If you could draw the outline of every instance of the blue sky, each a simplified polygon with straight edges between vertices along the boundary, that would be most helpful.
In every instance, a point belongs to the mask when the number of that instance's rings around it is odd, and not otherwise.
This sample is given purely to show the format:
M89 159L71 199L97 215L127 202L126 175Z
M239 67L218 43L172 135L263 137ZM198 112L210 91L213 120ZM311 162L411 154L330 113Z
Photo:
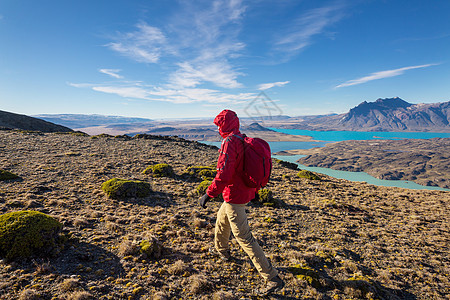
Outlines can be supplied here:
M277 108L277 112L292 116L346 112L361 102L397 96L413 104L450 101L450 1L444 0L378 0L368 1L257 0L251 1L229 0L206 1L136 0L122 1L0 0L0 109L29 115L67 113L96 114L157 118L212 117L224 108L236 110L241 116L262 91Z

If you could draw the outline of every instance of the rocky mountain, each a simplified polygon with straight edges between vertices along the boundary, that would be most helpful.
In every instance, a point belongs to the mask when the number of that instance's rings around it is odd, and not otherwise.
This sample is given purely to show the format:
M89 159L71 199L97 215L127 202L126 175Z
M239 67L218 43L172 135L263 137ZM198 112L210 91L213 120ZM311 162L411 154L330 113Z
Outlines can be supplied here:
M269 131L273 132L273 130L266 128L260 125L260 124L256 122L251 124L247 126L242 126L241 129L243 131Z
M0 128L16 129L36 131L49 132L69 132L74 131L67 127L59 125L40 119L24 115L3 111L0 110Z
M364 102L353 108L347 113L343 114L326 116L302 121L297 124L291 124L288 128L320 130L340 130L363 131L421 131L450 132L450 101L441 103L413 104L407 102L397 97L393 98L379 99L374 102Z

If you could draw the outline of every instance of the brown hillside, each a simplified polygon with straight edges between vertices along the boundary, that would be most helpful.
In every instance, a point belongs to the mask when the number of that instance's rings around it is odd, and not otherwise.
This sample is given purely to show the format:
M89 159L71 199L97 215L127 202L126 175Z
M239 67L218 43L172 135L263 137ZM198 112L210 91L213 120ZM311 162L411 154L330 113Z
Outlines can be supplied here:
M255 291L263 282L233 239L231 253L237 260L225 263L207 252L212 243L214 221L220 202L210 202L206 210L199 208L195 191L200 181L191 176L182 175L189 166L214 164L218 155L217 149L176 138L161 138L142 135L135 138L26 133L0 131L0 168L20 176L21 180L0 181L0 213L29 209L40 211L55 217L63 223L67 243L57 257L0 262L0 299L80 299L260 299ZM445 299L450 292L450 259L449 192L423 191L379 187L321 176L323 180L312 180L296 177L297 171L274 161L273 176L268 186L277 201L275 206L252 204L248 207L250 224L254 234L286 282L286 287L272 299ZM107 198L101 187L102 183L113 178L140 180L150 183L152 191L146 198L117 200ZM155 177L141 172L156 163L168 163L176 174L172 177ZM150 256L139 252L139 244L145 240L156 241L164 247L160 255Z
M72 132L73 130L67 127L59 125L36 118L24 115L12 113L0 110L0 128L27 130L30 131L53 132Z

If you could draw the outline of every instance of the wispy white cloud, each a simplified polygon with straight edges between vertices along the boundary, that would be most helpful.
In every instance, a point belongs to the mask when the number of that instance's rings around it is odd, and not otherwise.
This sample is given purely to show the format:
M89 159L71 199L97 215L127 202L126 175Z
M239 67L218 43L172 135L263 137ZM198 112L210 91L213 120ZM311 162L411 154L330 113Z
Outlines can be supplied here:
M68 85L76 88L91 88L95 85L92 84L86 83L75 83L67 82Z
M136 26L138 30L124 34L120 33L114 38L114 41L106 45L113 50L138 62L149 63L154 63L158 62L163 52L169 52L170 48L167 43L166 38L160 29L149 25L143 22Z
M93 84L83 83L79 84L73 83L68 83L68 85L78 88L88 88L98 92L113 94L125 98L153 101L159 101L175 103L205 103L215 104L222 103L233 105L241 104L253 99L256 97L256 93L228 93L213 89L191 88L186 88L176 89L165 87L146 86L139 82L129 82L121 85L107 84Z
M148 98L149 93L144 89L139 87L130 87L110 86L95 86L91 88L96 91L101 92L119 95L119 96L127 98L145 99L149 99Z
M135 31L116 34L114 41L106 45L112 50L139 62L148 63L161 63L162 59L170 57L172 59L163 61L169 68L176 67L172 73L167 75L167 85L178 88L189 88L196 87L204 83L210 83L223 88L235 88L243 86L238 82L238 78L241 74L229 61L239 56L241 51L245 48L245 44L239 41L237 37L240 27L239 22L246 8L240 0L215 0L207 3L181 2L182 8L167 22L167 26L163 28L154 27L142 22L137 25Z
M170 83L169 85L177 88L190 87L194 87L204 82L210 82L219 87L228 88L235 88L242 87L242 84L236 80L240 73L232 69L230 65L225 61L220 61L212 61L208 63L197 63L195 66L188 62L180 63L179 65L179 69L170 76Z
M150 86L124 81L119 69L100 69L99 71L117 79L122 79L122 82L92 85L88 87L99 92L114 94L126 98L183 103L201 102L206 103L230 103L234 104L254 99L256 93L234 93L221 91L220 89L235 89L244 87L239 78L245 75L235 62L244 52L248 46L238 38L243 26L242 19L247 8L241 0L216 0L208 2L180 1L181 9L177 10L167 21L164 26L155 27L143 22L138 23L134 30L116 33L111 42L106 45L109 49L137 62L143 63L160 64L164 73L159 84ZM277 46L284 52L296 52L302 43L310 43L311 37L322 32L326 26L336 21L339 17L340 6L336 5L312 10L301 15L295 23L294 29L278 39ZM263 90L286 85L289 81L260 84L257 89ZM210 89L211 85L217 86L220 90Z
M297 53L312 43L312 40L314 36L321 34L326 30L326 28L342 19L345 14L344 10L345 6L341 3L336 3L331 5L310 10L302 14L291 24L286 32L282 32L275 42L277 50L285 52L292 55Z
M280 87L285 85L291 82L289 81L285 81L283 82L279 82L269 83L261 84L258 86L258 90L265 90L269 89L273 87Z
M121 70L117 69L99 69L99 72L102 73L103 73L117 79L121 79L124 77L118 74Z
M381 71L373 73L367 76L362 77L357 79L350 80L336 86L335 88L338 88L351 86L365 83L370 81L397 76L404 74L406 71L414 69L425 68L432 66L439 65L437 64L424 64L426 65L421 65L405 67L396 69L390 70Z

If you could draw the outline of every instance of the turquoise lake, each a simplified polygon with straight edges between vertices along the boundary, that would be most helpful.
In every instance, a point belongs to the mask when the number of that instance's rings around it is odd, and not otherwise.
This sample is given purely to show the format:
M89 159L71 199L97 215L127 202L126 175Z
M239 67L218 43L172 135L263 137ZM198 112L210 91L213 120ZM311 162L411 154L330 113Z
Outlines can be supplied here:
M450 138L450 133L419 132L368 132L346 131L317 131L305 130L289 129L285 129L269 128L275 131L293 135L302 135L311 136L315 140L329 142L333 142L349 140L363 140L386 139L398 140L399 139L417 139L444 138Z
M424 189L431 190L450 191L450 189L447 189L439 187L435 187L423 186L411 181L391 180L384 180L376 178L364 172L352 172L329 169L330 168L311 167L305 166L296 162L304 155L281 156L279 155L273 155L273 157L278 159L295 163L302 169L308 170L313 172L327 175L335 178L344 179L352 181L362 182L366 182L370 184L381 186L392 187L396 187L412 189Z
M349 140L365 140L388 139L396 140L401 139L427 139L439 137L440 138L450 138L450 133L414 132L366 132L344 131L319 131L270 128L274 131L295 135L305 135L313 137L317 142L269 142L272 153L274 153L285 150L306 149L310 149L316 147L323 147L328 143ZM297 155L293 156L283 156L273 155L273 157L283 160L293 162L298 164L300 168L323 174L337 178L353 181L357 181L366 182L374 185L396 187L412 189L422 189L433 190L450 191L444 188L423 186L410 181L384 180L375 178L364 172L352 172L335 170L326 168L308 167L301 165L296 162L301 156ZM204 143L220 147L221 142L204 142Z

